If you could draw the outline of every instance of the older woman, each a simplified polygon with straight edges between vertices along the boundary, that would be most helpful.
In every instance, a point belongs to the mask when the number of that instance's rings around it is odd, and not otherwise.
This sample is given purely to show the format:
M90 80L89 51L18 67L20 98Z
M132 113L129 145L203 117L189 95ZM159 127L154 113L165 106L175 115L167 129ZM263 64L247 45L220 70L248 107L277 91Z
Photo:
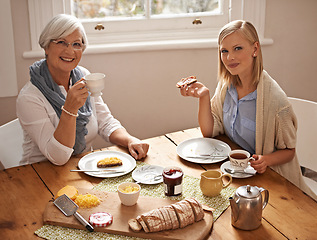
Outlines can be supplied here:
M209 89L199 82L193 84L189 86L183 86L180 91L183 96L190 96L199 98L199 111L198 115L199 123L203 136L210 137L225 134L233 141L251 153L256 160L251 162L251 166L259 173L264 173L269 166L310 195L316 197L304 182L300 171L300 167L295 153L297 124L295 115L286 95L277 83L263 68L261 48L256 30L252 24L242 20L227 23L221 30L218 39L219 66L218 71L218 84L211 102Z
M34 63L30 68L30 81L23 88L19 94L17 101L17 114L24 131L23 157L21 163L33 163L47 159L57 165L64 165L73 154L78 154L89 150L95 137L99 134L106 140L128 148L131 155L136 159L145 158L149 145L130 135L112 115L101 97L90 97L83 78L89 71L78 64L87 45L87 38L82 24L73 16L61 14L53 18L44 29L39 39L39 44L45 51L46 58ZM93 107L97 111L92 111Z

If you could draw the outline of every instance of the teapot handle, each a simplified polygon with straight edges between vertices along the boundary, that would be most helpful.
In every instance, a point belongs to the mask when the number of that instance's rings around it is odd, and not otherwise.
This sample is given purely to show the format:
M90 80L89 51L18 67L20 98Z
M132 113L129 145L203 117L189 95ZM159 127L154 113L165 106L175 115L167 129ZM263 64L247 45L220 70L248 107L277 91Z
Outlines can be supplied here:
M259 188L259 189L261 193L264 192L265 196L264 194L264 199L262 207L262 210L265 208L268 202L269 197L269 193L268 190L267 190L263 188Z

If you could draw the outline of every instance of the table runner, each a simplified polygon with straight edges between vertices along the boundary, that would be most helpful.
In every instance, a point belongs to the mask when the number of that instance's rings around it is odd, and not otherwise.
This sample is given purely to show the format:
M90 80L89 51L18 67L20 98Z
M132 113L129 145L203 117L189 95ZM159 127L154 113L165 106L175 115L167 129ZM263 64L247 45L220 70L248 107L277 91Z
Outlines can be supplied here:
M175 197L169 197L165 196L163 183L152 185L148 185L142 184L140 195L145 196L163 198L168 198L174 200L181 200L185 198L193 197L203 204L205 204L215 209L213 213L214 221L216 221L223 211L229 206L229 202L228 198L234 195L236 188L230 186L222 190L218 196L214 197L208 197L202 194L200 187L200 179L186 175L185 174L182 182L183 190L182 195ZM108 239L112 240L125 239L130 240L134 239L136 240L144 238L138 238L99 232L90 232L83 230L62 227L50 225L46 225L35 231L36 236L49 240L63 239L67 240L78 239ZM119 184L123 182L133 182L132 173L114 178L108 178L103 180L92 189L112 192L116 192ZM137 168L146 164L142 162L137 162Z

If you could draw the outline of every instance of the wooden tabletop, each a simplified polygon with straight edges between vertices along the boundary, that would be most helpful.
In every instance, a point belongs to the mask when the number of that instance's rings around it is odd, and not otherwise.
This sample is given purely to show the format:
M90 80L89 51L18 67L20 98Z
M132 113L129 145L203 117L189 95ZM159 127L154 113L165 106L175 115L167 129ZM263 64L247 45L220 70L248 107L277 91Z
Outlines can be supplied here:
M48 201L54 197L58 190L66 185L72 185L79 188L91 188L99 183L102 179L89 176L83 173L70 172L70 169L76 169L79 160L84 154L71 158L69 162L63 166L56 166L47 161L0 171L0 239L41 239L33 233L43 225L43 213ZM230 207L220 216L214 224L209 239L312 239L317 237L317 203L288 181L272 170L268 169L264 174L258 174L250 178L239 179L233 178L232 186L237 187L247 185L263 187L269 191L269 203L263 211L262 225L258 229L250 231L245 231L234 228L231 224L231 211ZM143 161L149 164L164 166L176 165L181 167L185 174L200 178L200 174L206 170L213 169L220 169L221 163L209 164L196 164L181 159L176 152L177 145L185 140L197 137L202 137L199 128L194 128L144 140L150 144L150 149L148 155ZM218 138L228 143L232 149L239 147L230 142L225 136ZM113 146L105 149L126 152L128 150Z

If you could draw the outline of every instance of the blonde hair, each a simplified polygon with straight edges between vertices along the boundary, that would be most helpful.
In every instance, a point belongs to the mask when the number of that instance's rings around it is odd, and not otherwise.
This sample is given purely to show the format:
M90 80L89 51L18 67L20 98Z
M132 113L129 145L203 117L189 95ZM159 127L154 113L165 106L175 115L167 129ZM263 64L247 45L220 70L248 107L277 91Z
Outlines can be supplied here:
M257 84L260 79L263 69L263 64L261 48L258 35L256 30L254 26L249 22L242 20L237 20L229 23L224 26L220 31L218 38L218 80L228 84L231 83L236 86L241 84L241 81L238 75L232 75L226 68L221 59L220 45L225 38L229 35L233 33L238 31L251 45L258 41L257 57L254 57L253 66L252 76L254 84Z
M44 49L46 49L52 40L63 38L69 35L78 29L81 33L82 34L83 52L88 44L88 40L83 26L79 20L75 17L71 15L61 14L54 16L46 26L42 32L39 38L39 45Z

